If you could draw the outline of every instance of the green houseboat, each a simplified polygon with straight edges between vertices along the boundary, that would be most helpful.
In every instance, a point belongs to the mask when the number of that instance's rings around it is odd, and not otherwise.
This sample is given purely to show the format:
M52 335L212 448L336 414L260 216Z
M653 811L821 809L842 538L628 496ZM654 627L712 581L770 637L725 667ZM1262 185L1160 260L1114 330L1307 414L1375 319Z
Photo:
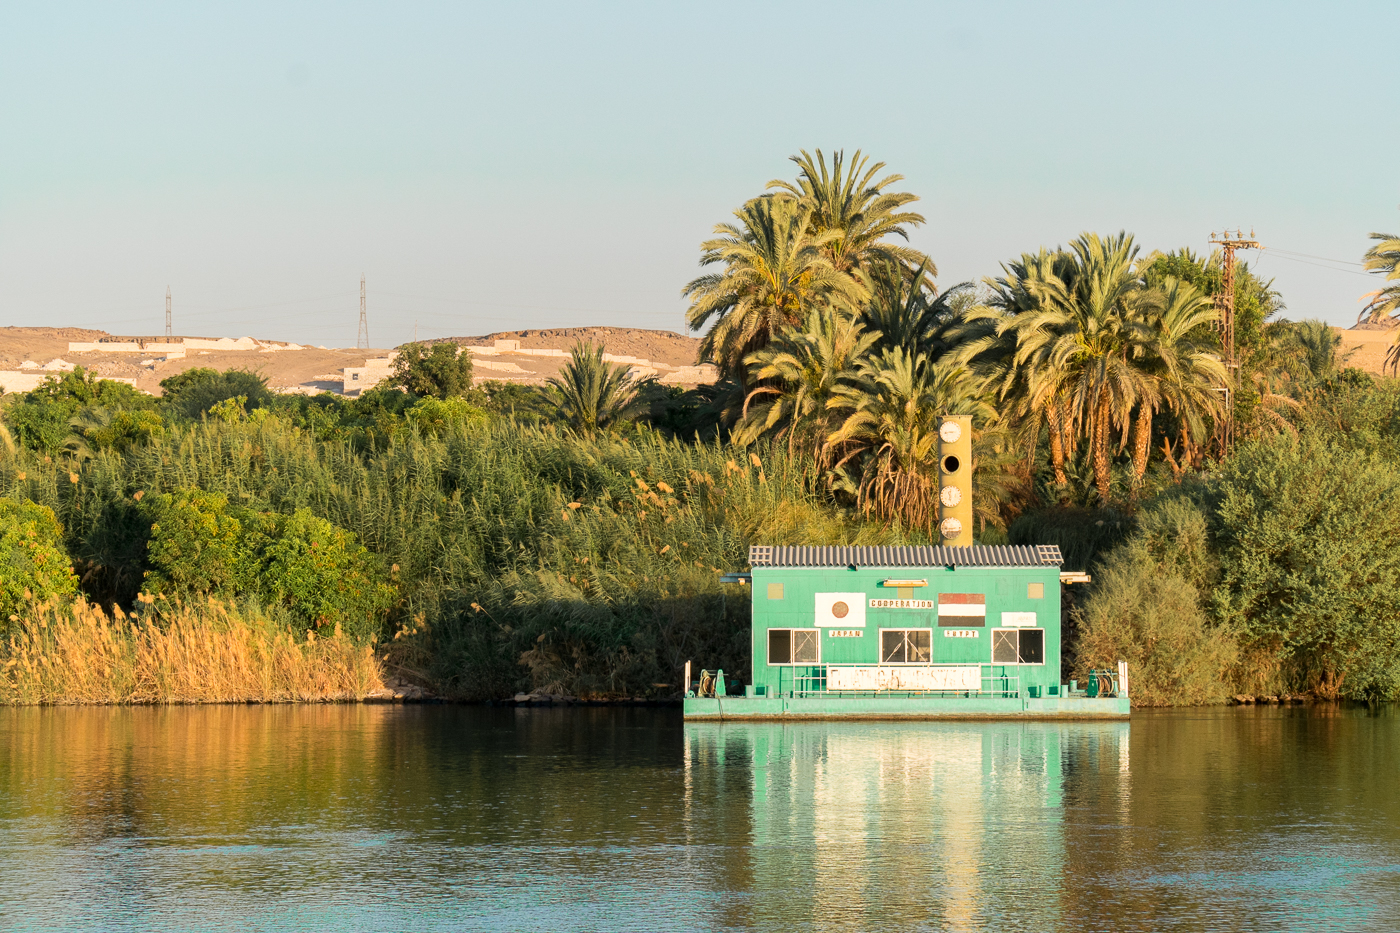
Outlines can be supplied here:
M1126 665L1093 673L1085 684L1061 682L1061 554L1057 546L786 547L760 546L750 549L751 572L730 578L750 586L752 602L752 671L742 688L720 672L702 671L683 701L687 720L1023 718L1128 718L1130 709ZM1082 574L1063 574L1067 581L1082 578Z

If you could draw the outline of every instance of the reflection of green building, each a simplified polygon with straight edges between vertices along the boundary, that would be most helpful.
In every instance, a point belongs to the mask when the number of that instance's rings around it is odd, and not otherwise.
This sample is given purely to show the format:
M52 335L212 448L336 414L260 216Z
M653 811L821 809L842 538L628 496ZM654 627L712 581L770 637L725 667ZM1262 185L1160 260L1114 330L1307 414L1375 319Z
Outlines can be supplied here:
M722 684L713 696L687 696L684 709L687 719L799 718L953 718L960 717L1123 718L1129 714L1125 670L1103 676L1081 690L1061 682L1060 553L1058 547L753 547L750 556L752 572L741 579L752 584L752 672L743 696L727 696Z
M1062 929L1065 909L1057 894L1071 842L1064 829L1066 762L1092 749L1094 761L1112 769L1117 786L1127 789L1128 723L1066 723L1001 721L927 724L889 723L689 723L685 731L686 786L696 794L735 794L744 775L750 780L749 844L744 849L751 901L748 921L754 928L929 929Z

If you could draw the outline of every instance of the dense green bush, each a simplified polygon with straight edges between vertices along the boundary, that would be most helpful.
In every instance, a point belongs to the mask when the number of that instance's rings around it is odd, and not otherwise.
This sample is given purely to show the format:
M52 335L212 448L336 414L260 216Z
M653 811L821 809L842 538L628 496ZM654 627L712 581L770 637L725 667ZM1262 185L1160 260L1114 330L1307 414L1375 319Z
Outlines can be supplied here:
M290 515L230 507L226 495L195 489L184 489L148 499L151 519L145 592L188 600L199 595L254 597L264 606L280 606L299 630L340 628L357 639L367 640L375 636L395 597L377 558L357 543L355 536L299 507Z
M20 612L26 603L74 596L77 591L77 581L70 561L62 546L61 529L52 510L27 500L16 501L0 498L0 632L7 631L10 618Z
M1116 509L1057 505L1018 517L1008 529L1008 543L1015 545L1038 544L1054 544L1060 547L1066 570L1090 571L1100 558L1133 531L1133 519Z
M388 583L379 559L357 543L355 536L300 508L290 515L260 512L247 521L245 586L266 604L284 607L299 628L339 629L363 642L378 634L383 618L396 599L395 589Z
M2 417L12 437L24 447L48 455L58 454L75 434L74 420L84 411L99 411L93 425L113 423L125 413L150 413L156 404L153 398L124 383L101 379L79 366L72 371L49 379L33 390L9 400ZM147 418L139 418L128 415L108 437L109 446L119 445L119 432L148 435L154 424Z
M406 344L399 348L389 384L403 389L416 397L444 399L466 394L472 387L473 365L471 355L452 342L443 342L427 345L415 342Z
M183 489L150 498L148 508L151 520L148 553L150 569L146 574L144 590L149 593L184 598L205 594L230 596L247 586L248 568L244 555L242 522L228 512L228 498L221 493L194 489Z
M136 445L147 443L163 435L165 428L164 421L157 412L148 410L110 412L106 409L100 408L86 411L86 417L80 416L69 422L81 439L82 445L70 444L73 449L85 448L88 453L94 450L111 450L123 452Z
M405 412L406 422L425 434L440 435L452 428L472 424L482 424L489 420L487 413L460 397L450 397L443 399L428 397L419 400Z
M1224 466L1217 520L1221 580L1215 591L1215 611L1221 622L1237 628L1245 645L1267 650L1283 663L1286 682L1293 690L1312 690L1324 696L1393 697L1400 694L1400 513L1386 506L1400 498L1400 474L1394 461L1366 450L1348 449L1332 437L1316 434L1296 440L1286 436L1244 447Z
M255 373L244 370L230 370L222 372L207 368L196 367L161 381L162 404L166 409L186 418L197 419L219 403L237 399L240 408L249 411L267 406L274 399L264 378Z
M1144 513L1135 534L1098 564L1094 588L1078 615L1078 641L1074 668L1081 679L1093 668L1113 668L1120 659L1128 661L1134 704L1146 706L1189 705L1223 702L1233 691L1233 674L1240 654L1234 631L1213 624L1202 601L1220 572L1210 546L1208 521L1198 505L1179 495Z

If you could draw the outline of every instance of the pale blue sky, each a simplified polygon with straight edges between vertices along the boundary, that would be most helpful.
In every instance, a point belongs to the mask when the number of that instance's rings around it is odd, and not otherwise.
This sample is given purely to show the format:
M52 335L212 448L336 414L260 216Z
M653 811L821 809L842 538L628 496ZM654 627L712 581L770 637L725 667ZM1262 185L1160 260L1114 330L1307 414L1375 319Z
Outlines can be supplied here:
M1284 292L1290 315L1350 324L1372 283L1352 264L1325 268L1309 256L1359 262L1370 229L1400 230L1400 110L1390 93L1400 9L1395 3L1020 4L1016 3L399 4L80 4L10 2L0 6L0 324L72 324L147 335L162 332L165 286L173 287L177 332L354 345L360 274L368 277L371 338L379 347L422 336L479 334L508 328L608 324L683 330L682 286L698 272L698 242L771 177L794 175L786 157L804 147L863 149L902 174L928 220L913 241L936 259L940 286L997 273L999 261L1091 230L1135 232L1145 248L1206 247L1211 230L1250 225L1269 247L1258 268Z

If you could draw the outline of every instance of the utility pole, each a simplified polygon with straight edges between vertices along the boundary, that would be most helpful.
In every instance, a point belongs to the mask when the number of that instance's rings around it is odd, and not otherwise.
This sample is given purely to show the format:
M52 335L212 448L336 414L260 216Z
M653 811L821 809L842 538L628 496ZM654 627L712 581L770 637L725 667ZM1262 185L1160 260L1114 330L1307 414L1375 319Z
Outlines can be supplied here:
M168 285L165 303L165 337L169 340L172 336L171 292L170 288Z
M1238 380L1238 362L1236 357L1235 250L1261 248L1252 231L1247 239L1238 228L1233 235L1226 229L1219 238L1212 231L1210 242L1221 247L1223 254L1223 279L1221 291L1215 296L1215 305L1219 315L1218 325L1223 349L1223 359L1227 372L1224 412L1218 433L1222 457L1232 449L1234 440L1234 407L1236 384Z
M368 333L366 306L366 289L365 278L362 274L360 293L360 310L357 343L357 349L368 349L370 345Z

